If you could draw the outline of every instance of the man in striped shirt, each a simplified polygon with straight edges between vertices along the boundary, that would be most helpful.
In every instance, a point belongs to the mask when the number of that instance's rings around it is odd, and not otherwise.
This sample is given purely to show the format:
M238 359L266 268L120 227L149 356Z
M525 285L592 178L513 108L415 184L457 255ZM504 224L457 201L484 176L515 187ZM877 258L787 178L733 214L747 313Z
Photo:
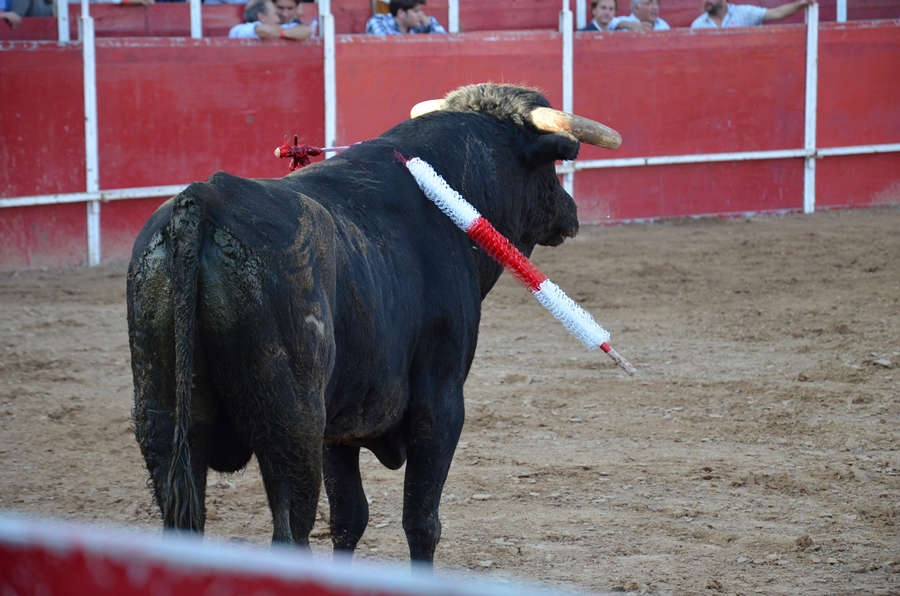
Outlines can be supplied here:
M390 0L389 14L376 14L369 19L366 25L366 33L373 35L397 35L410 33L414 34L425 33L446 33L445 29L432 17L426 16L422 8L425 4L425 0Z

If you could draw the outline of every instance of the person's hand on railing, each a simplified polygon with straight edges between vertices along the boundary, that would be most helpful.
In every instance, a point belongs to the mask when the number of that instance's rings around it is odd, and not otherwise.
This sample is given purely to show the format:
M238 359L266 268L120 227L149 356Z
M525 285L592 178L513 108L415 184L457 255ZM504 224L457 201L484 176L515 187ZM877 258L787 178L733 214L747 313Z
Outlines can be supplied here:
M617 30L643 31L647 30L648 31L653 29L653 24L643 21L620 21L617 26Z
M14 12L9 11L0 13L0 18L6 20L11 28L15 30L20 26L22 20L21 16Z
M793 15L802 9L816 3L816 0L797 0L776 7L767 9L763 19L764 22L784 19Z

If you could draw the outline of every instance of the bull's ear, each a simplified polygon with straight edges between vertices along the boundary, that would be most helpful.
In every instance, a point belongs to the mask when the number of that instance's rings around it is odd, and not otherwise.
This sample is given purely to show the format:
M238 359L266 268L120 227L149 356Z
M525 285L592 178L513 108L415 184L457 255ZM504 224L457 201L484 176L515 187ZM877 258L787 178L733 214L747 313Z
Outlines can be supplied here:
M543 134L523 147L523 159L528 167L533 168L559 160L571 160L576 158L579 150L579 142L571 133L565 132Z

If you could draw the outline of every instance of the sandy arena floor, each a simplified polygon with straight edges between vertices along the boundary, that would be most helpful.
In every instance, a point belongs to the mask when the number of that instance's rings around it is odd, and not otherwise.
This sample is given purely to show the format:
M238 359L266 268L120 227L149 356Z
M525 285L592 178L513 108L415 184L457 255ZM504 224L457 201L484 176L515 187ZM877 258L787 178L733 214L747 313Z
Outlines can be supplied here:
M485 302L480 345L467 386L467 422L442 500L443 537L437 553L437 569L537 581L562 589L662 594L900 595L900 208L733 220L686 220L582 230L578 238L556 249L537 249L534 259L540 268L612 332L612 345L638 368L638 376L628 379L603 353L587 351L507 274ZM94 268L0 275L0 511L159 529L159 512L152 508L144 467L130 428L131 377L125 318L125 263ZM268 545L272 523L255 463L240 475L210 477L208 539ZM364 451L365 479L372 517L358 553L366 559L402 561L408 556L400 522L402 472L389 472ZM323 503L313 545L316 556L328 557L327 510Z

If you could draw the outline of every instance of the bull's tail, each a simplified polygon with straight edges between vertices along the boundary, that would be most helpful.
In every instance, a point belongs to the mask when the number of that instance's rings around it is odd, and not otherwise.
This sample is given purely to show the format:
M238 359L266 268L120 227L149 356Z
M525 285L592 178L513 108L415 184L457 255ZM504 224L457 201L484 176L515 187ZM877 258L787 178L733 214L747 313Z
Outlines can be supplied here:
M193 364L195 337L199 258L201 239L201 209L197 198L202 195L202 186L193 184L175 198L168 233L172 255L172 271L176 380L175 384L176 396L175 427L172 450L172 458L168 471L168 489L165 494L163 513L164 527L203 531L205 518L203 505L194 474L188 437L192 422L191 416Z

